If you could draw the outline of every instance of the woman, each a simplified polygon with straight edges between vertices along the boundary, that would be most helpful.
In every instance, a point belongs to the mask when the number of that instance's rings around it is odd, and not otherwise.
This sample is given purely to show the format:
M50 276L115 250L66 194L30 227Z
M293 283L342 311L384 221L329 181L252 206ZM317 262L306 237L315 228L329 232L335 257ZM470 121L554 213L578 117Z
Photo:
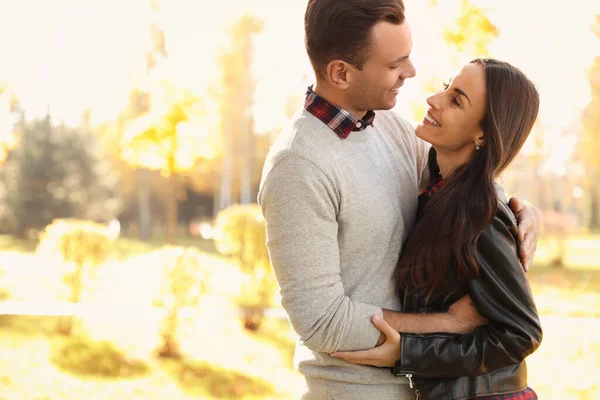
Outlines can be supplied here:
M416 135L431 143L430 162L431 182L420 198L419 218L406 243L399 261L395 277L405 312L442 312L463 295L468 294L478 312L489 321L467 336L445 333L425 334L397 333L382 319L374 316L373 322L386 336L386 342L381 347L361 352L344 352L333 354L350 362L380 366L393 366L392 372L398 376L406 376L417 394L425 399L537 399L535 392L527 386L527 373L524 359L539 347L542 337L541 325L528 283L517 254L516 226L512 212L498 196L494 180L514 158L524 143L536 119L539 106L539 96L535 87L521 71L507 63L491 59L476 59L464 67L448 86L428 99L429 109L421 125L416 128Z

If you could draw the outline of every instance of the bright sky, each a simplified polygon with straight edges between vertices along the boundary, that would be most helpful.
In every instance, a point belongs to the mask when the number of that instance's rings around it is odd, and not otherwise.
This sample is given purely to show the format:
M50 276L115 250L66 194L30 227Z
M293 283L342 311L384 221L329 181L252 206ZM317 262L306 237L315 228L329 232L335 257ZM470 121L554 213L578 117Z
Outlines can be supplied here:
M144 69L143 51L149 44L148 24L152 17L148 11L147 0L0 0L0 81L8 80L31 113L43 113L49 103L54 117L75 124L82 110L90 106L94 111L94 123L112 118L123 108L130 85ZM266 22L264 32L257 39L253 70L258 81L255 112L257 130L266 131L281 125L283 118L283 109L287 95L302 96L306 85L311 82L312 73L303 47L303 16L306 0L239 0L223 2L221 9L211 1L211 13L197 0L170 0L162 7L160 23L167 35L167 49L175 60L172 73L180 82L201 92L215 73L215 48L224 45L223 26L248 9ZM600 42L593 35L590 28L595 13L600 13L600 1L571 0L567 9L552 5L546 0L472 0L475 4L487 7L491 20L500 28L500 37L490 48L491 55L513 63L525 71L538 85L542 97L541 120L551 141L558 142L565 131L575 126L582 109L589 100L589 89L584 72L596 55L600 55ZM449 56L442 40L441 29L444 22L452 19L460 0L442 0L437 15L430 15L423 0L405 0L415 46L413 56L419 76L407 83L400 95L397 110L411 120L410 104L426 98L421 85L429 75L447 77L456 72L449 64ZM559 155L566 153L561 143Z

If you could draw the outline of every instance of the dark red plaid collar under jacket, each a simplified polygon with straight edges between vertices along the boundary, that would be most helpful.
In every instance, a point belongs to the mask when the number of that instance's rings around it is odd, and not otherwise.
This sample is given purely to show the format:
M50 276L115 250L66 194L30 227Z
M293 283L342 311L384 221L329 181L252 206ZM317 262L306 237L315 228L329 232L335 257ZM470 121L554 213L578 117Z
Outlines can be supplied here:
M338 107L332 104L312 91L313 85L307 88L305 103L305 109L328 126L331 129L342 139L346 139L352 131L361 131L365 129L370 125L372 126L375 116L375 111L368 111L365 116L361 119Z
M431 179L428 184L423 193L425 195L428 197L431 197L440 190L440 188L444 186L444 182L441 176L437 176L437 177Z

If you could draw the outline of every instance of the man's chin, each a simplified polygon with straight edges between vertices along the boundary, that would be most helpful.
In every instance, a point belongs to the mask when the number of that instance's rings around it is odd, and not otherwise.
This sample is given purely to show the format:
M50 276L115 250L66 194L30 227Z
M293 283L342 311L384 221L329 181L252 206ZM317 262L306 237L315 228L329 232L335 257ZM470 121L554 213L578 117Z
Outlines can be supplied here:
M383 102L377 110L390 110L395 107L395 106L397 102L395 98L393 101L388 100L385 102Z

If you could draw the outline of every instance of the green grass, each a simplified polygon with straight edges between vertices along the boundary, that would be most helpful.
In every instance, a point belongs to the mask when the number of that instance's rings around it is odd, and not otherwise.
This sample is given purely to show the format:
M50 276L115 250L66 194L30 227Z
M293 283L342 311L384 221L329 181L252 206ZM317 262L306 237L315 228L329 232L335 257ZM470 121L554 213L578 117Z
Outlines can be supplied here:
M562 240L564 244L565 251L563 255L564 265L566 269L577 269L600 270L600 235L596 234L592 235L577 235L568 237ZM557 254L562 242L552 237L542 237L539 241L535 259L536 263L542 265L547 265Z
M85 375L112 378L122 378L127 379L136 378L148 374L149 370L149 366L142 361L133 359L129 357L111 343L107 341L95 341L85 337L76 336L74 337L56 337L52 344L52 354L50 362L62 370L73 375Z
M117 259L122 260L126 259L130 257L143 254L159 249L167 244L165 240L161 238L153 238L147 242L141 241L135 238L121 237L116 241L115 250L115 255ZM175 240L173 245L177 246L190 247L195 248L205 253L213 255L218 255L218 254L213 241L200 238L201 237L194 238L187 236L178 236Z
M105 400L122 398L154 400L163 399L235 399L246 400L294 398L296 392L289 392L301 382L301 377L286 365L277 365L270 356L262 360L260 349L252 361L254 369L250 374L247 368L237 368L246 362L245 346L235 350L236 358L228 356L226 363L196 359L190 354L180 360L156 359L149 353L141 359L127 355L124 351L109 341L101 341L79 336L65 337L51 333L57 321L55 317L10 317L2 316L0 323L0 399L16 400L27 399L82 399ZM232 333L214 331L210 333L224 338L223 349L240 342L244 344L258 342L288 354L294 343L287 341L269 342L269 333L258 332L251 335L240 328ZM280 321L267 321L265 326L275 329L288 336L293 335L288 326ZM269 368L289 371L292 380L270 379ZM203 321L199 327L206 326L208 321Z
M120 259L149 252L166 245L166 238L156 236L146 242L142 241L137 238L123 236L116 240L116 251L117 255ZM0 252L8 252L31 253L35 252L39 241L36 239L27 239L21 238L11 235L0 235ZM206 240L200 237L191 237L187 235L179 235L175 238L174 245L189 247L194 247L201 251L211 254L217 254L213 240Z
M576 316L600 317L600 269L577 269L571 268L559 269L543 264L534 264L527 274L534 294L539 313L543 315Z
M25 239L16 237L12 235L0 235L0 252L14 252L29 253L34 252L38 244L38 240L34 239Z
M207 397L215 399L257 399L276 395L273 384L261 378L247 376L237 371L215 366L207 362L203 362L186 360L163 360L162 365L172 378L187 394L200 397Z
M155 240L147 243L121 237L117 242L117 261L103 270L107 273L87 283L83 293L95 293L94 301L115 304L114 315L87 316L76 333L84 335L66 339L55 334L56 318L50 317L0 316L0 399L84 399L98 400L121 399L145 400L172 399L296 399L302 391L303 381L292 365L295 336L287 321L265 320L258 332L249 332L221 311L222 298L235 295L230 266L222 257L215 257L214 245L205 241L186 238L177 244L194 246L209 254L205 260L222 275L219 282L230 290L201 303L198 313L182 323L181 339L184 356L182 360L157 360L152 355L157 343L158 326L151 314L138 316L140 325L121 316L117 305L131 300L147 308L153 295L160 279L152 253L163 245L165 241ZM600 329L600 237L579 237L568 240L565 269L552 268L548 262L552 255L552 241L542 240L536 261L528 275L545 330L543 345L528 361L531 384L543 400L572 399L590 400L600 398L600 338L596 334ZM35 245L7 236L0 236L0 258L24 265L41 266L33 252ZM32 286L31 276L35 267L18 274L13 267L3 276L0 270L1 294L39 292L44 286ZM8 251L21 253L8 256Z
M293 368L293 359L296 339L296 335L290 327L288 320L277 320L267 319L262 324L259 330L255 333L249 332L248 334L258 341L280 349L284 358L286 367Z
M4 315L0 315L0 332L8 332L14 334L15 336L30 337L40 336L42 337L51 336L55 331L57 320L55 317L39 316L26 316Z
M197 359L190 356L181 360L157 360L149 356L140 362L144 366L141 374L129 374L121 369L125 360L133 359L110 343L80 338L65 338L48 334L48 327L54 326L52 318L1 317L0 325L0 398L11 400L46 398L72 400L83 398L95 400L122 399L146 400L171 399L239 399L246 400L299 398L303 378L292 370L289 357L294 346L293 333L286 321L267 320L258 332L251 333L240 330L233 334L228 330L222 331L211 324L210 335L223 338L223 348L235 346L235 351L227 355L225 362ZM542 319L546 331L542 347L528 359L530 382L543 400L569 399L594 400L600 398L600 386L597 378L600 374L600 339L595 334L600 326L600 321L551 317ZM66 357L73 361L68 368L56 367L55 357L62 356L65 348L87 356ZM263 345L281 354L280 362L271 357L261 358L265 353ZM248 362L251 356L252 373L236 367ZM96 365L91 373L87 368L98 364L109 366L99 372ZM203 318L198 327L206 327L211 321ZM104 364L96 362L97 358L111 360ZM279 373L286 371L288 379L281 379Z

